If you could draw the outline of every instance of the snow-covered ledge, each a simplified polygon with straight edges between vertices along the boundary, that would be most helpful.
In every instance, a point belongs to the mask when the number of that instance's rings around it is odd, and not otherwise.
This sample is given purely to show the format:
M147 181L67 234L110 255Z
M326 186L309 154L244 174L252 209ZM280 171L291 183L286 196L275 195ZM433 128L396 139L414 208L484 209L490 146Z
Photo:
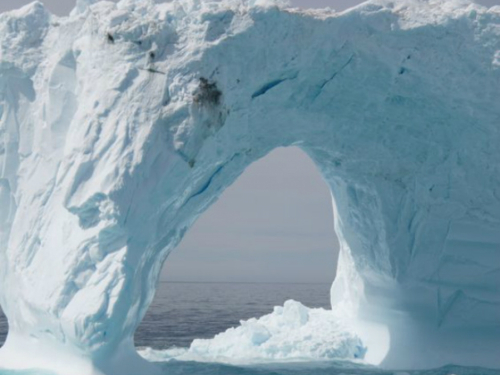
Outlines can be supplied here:
M333 193L337 230L342 246L339 276L332 287L332 305L367 347L365 361L388 368L432 367L450 363L500 368L500 67L500 7L488 9L462 1L374 1L345 12L283 10L259 0L214 3L186 0L156 6L150 1L123 0L119 3L80 1L70 17L57 19L38 2L0 17L0 301L11 325L7 342L0 352L0 368L40 367L74 375L143 373L147 363L136 354L132 337L153 298L162 264L194 220L253 162L279 146L298 145L316 162Z

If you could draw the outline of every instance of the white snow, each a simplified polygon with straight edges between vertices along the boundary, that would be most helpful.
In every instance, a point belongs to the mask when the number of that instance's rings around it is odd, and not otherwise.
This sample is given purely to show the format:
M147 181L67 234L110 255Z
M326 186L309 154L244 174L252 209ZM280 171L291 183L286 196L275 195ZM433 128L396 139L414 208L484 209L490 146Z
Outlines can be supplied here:
M338 235L342 246L337 279L331 289L332 315L339 317L338 326L326 317L312 320L319 311L297 308L309 317L295 330L271 331L261 318L209 341L196 341L192 347L208 357L228 355L232 341L239 357L273 357L260 348L294 331L293 354L277 344L277 357L313 357L328 352L327 339L316 328L311 343L321 342L321 351L300 343L300 334L324 318L334 357L353 358L359 339L366 350L364 361L387 368L430 368L450 363L500 368L500 129L500 68L500 8L489 9L461 0L375 0L338 14L330 10L309 12L276 7L272 1L221 1L178 0L159 6L148 0L97 1L80 0L70 16L62 19L49 14L40 2L0 15L0 302L9 320L9 337L0 352L0 367L15 369L38 367L72 375L154 373L134 349L133 335L153 298L162 264L198 216L253 162L279 146L299 145L318 166L332 191ZM275 311L272 322L284 318Z

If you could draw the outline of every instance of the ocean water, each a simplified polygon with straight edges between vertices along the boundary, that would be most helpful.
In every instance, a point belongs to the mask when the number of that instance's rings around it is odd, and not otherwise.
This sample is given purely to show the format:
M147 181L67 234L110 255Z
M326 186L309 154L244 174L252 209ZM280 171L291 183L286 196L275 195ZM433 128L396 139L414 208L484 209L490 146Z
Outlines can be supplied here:
M329 308L330 304L329 295L331 284L289 284L213 283L161 283L157 296L143 322L136 333L135 342L138 347L152 347L156 349L165 349L173 347L187 347L195 338L209 338L231 327L239 325L240 320L244 320L254 317L258 317L272 312L274 306L283 305L286 300L294 299L309 307L320 307Z
M136 333L135 341L138 348L149 347L157 349L166 349L174 347L187 347L196 338L210 338L230 327L237 326L240 320L258 317L270 313L275 305L282 305L286 300L294 299L309 307L329 308L329 294L330 284L236 284L214 283L164 283L160 285L156 298L143 322ZM157 364L162 368L165 375L500 375L500 371L475 368L469 368L450 366L435 370L418 372L394 371L383 371L373 368L344 362L296 363L243 366L235 366L225 364L172 361ZM0 370L0 375L51 375L37 371L6 372ZM0 313L0 345L4 341L7 327L5 317Z

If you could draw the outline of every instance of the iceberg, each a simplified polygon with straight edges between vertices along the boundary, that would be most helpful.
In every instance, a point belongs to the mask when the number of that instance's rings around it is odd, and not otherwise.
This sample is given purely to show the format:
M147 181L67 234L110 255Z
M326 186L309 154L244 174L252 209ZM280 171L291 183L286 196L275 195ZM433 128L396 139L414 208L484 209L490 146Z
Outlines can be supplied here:
M281 342L288 329L303 330L315 324L324 324L325 330L312 329L311 345L332 345L318 348L338 359L360 357L365 363L389 369L426 369L449 364L500 368L500 105L500 7L487 8L462 0L373 0L338 14L332 10L303 11L269 0L223 1L177 0L162 5L146 0L96 1L80 0L70 16L59 18L49 13L39 1L0 16L0 303L9 321L9 336L0 351L0 368L11 370L37 368L61 374L84 375L155 374L157 369L137 353L132 337L154 296L162 266L190 226L250 164L278 147L299 146L315 162L330 188L341 251L337 278L331 288L330 318L293 304L284 308L292 317L280 332L271 326L282 318L279 311L207 341L195 341L189 349L206 356L228 356L232 341L239 341L237 356L266 357L265 345L275 339L278 356L285 360L288 354ZM319 353L296 336L291 357L314 356Z

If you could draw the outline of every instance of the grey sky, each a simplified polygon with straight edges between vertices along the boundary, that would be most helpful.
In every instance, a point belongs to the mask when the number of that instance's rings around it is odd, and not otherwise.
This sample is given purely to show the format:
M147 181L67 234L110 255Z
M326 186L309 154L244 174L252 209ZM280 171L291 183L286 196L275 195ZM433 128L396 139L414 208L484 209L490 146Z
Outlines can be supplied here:
M329 189L309 157L297 148L280 148L251 165L237 181L225 191L220 200L199 218L167 262L163 279L181 281L225 281L310 282L330 282L334 279L336 258L338 246L333 227L333 216Z
M342 10L362 2L359 0L291 0L291 3L295 6L307 8L331 7L337 10ZM75 0L40 0L54 13L60 15L65 15L72 9L75 3ZM33 1L30 0L0 0L0 12L20 7ZM476 2L487 6L500 5L500 0L477 0Z

